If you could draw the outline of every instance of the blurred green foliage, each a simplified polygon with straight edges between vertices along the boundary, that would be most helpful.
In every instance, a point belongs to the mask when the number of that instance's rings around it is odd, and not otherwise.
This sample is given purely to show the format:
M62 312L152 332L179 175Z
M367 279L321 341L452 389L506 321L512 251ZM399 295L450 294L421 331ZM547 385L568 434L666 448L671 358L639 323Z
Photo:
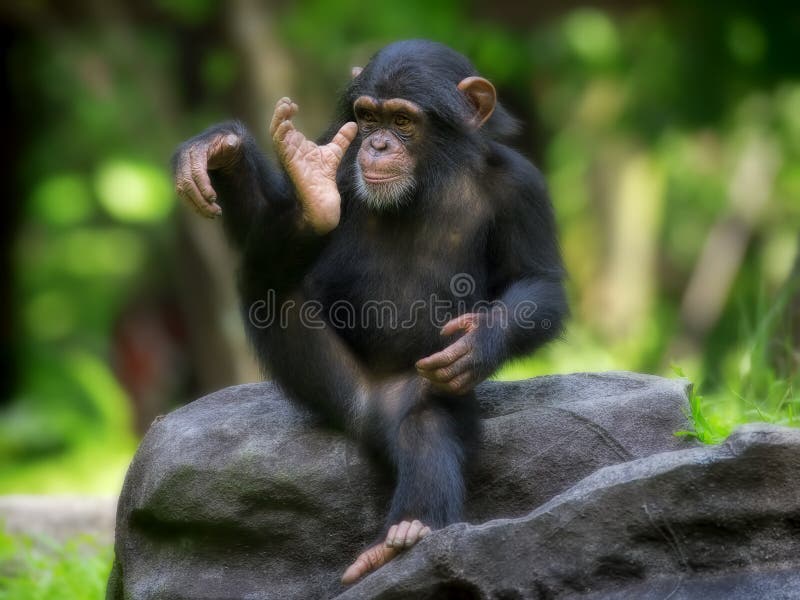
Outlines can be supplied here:
M798 10L737 2L638 4L613 12L597 8L517 9L506 19L501 9L451 0L372 4L367 11L361 1L264 4L260 14L274 23L276 43L295 62L297 86L326 106L350 67L387 42L406 37L431 37L464 52L497 85L502 97L527 125L518 145L537 159L550 184L568 268L574 316L565 339L527 360L505 367L501 378L577 370L629 369L669 374L675 361L704 389L692 408L706 419L701 438L716 441L738 422L756 418L798 424L798 384L775 371L767 347L778 326L770 307L793 264L800 221L800 64L796 60ZM103 9L77 3L72 16L40 3L9 47L11 93L26 127L17 167L23 212L14 244L15 348L19 370L17 392L0 417L0 491L116 491L134 444L130 399L110 368L111 332L121 310L143 284L158 286L174 259L174 200L166 161L178 141L242 109L257 74L225 24L242 5L205 0L155 1ZM747 226L742 253L717 317L687 351L673 353L685 324L685 293L715 227L728 216ZM742 181L753 182L764 203L753 207L736 195ZM290 90L274 90L272 101Z
M41 539L33 540L27 537L8 534L0 526L0 600L83 600L103 598L112 560L112 549L87 536L74 539L62 544Z

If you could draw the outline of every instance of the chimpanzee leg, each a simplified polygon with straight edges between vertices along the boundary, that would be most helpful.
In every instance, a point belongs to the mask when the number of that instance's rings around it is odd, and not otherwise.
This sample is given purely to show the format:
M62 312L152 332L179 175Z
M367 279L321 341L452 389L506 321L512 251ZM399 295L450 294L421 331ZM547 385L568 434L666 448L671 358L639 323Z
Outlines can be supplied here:
M410 547L432 529L460 520L464 499L464 467L468 464L478 438L478 424L474 394L451 398L435 395L431 391L420 392L424 387L419 377L412 381L393 388L394 393L382 394L380 406L372 404L363 439L371 447L379 447L395 466L396 488L392 501L385 539L361 553L345 572L342 578L343 583L350 584L389 561L405 548Z
M474 397L447 398L426 394L420 402L403 412L396 423L388 423L388 449L396 470L396 486L386 526L416 519L433 529L461 520L465 492L464 479L464 467L477 433L477 423L474 407Z

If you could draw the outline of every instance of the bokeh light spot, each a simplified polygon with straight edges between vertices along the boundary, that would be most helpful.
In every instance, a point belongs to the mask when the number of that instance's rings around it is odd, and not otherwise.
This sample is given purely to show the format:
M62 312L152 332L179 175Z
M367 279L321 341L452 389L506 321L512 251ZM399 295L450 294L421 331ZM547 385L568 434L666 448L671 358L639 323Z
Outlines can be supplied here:
M87 181L81 175L65 173L49 177L40 182L35 188L33 192L30 205L35 217L48 224L56 226L72 225L85 221L92 211L91 193Z
M110 215L122 221L131 222L155 222L164 219L170 212L173 202L171 186L164 169L156 168L150 165L124 161L114 160L102 165L97 174L95 184L100 202Z
M595 9L579 9L570 14L564 23L564 31L567 43L582 60L593 65L604 65L613 62L619 54L619 43L618 34L613 23L607 15Z

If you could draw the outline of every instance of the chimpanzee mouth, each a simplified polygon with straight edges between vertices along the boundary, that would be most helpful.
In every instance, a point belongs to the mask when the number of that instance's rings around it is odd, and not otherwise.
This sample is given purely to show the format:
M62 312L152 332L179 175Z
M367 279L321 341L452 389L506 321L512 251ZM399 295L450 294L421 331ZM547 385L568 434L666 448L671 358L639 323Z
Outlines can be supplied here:
M383 209L400 205L405 203L415 187L414 179L411 175L402 173L378 177L365 175L357 163L356 170L356 193L369 206L374 209Z
M390 175L386 176L369 176L365 174L361 174L365 182L371 185L375 185L392 183L398 181L405 176L401 174Z

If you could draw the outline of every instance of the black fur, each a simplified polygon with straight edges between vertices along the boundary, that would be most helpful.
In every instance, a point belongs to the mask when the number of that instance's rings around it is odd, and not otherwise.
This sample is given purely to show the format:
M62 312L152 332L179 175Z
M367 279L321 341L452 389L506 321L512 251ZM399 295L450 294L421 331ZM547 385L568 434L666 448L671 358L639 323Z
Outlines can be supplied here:
M240 288L246 315L254 303L275 294L277 303L319 301L325 321L323 328L306 327L297 310L288 312L286 322L260 328L247 319L250 337L265 368L293 398L357 438L393 466L397 484L386 526L411 517L437 528L460 519L464 495L463 469L477 441L478 425L473 394L457 397L431 392L414 370L414 362L451 344L438 333L446 318L436 321L424 308L413 323L339 322L327 310L345 300L358 313L372 301L392 301L401 320L415 313L414 304L435 297L455 307L447 317L470 311L476 302L498 300L510 314L526 303L536 303L534 328L511 321L509 328L487 327L481 330L476 368L488 377L504 360L531 352L560 333L567 307L562 283L564 276L551 207L540 171L502 141L514 130L515 122L500 105L482 128L475 130L467 124L473 108L456 86L463 78L478 74L466 58L440 44L418 40L395 43L380 51L342 93L336 118L321 142L327 142L344 123L354 120L353 101L364 94L379 98L405 97L423 108L429 123L418 155L413 198L401 207L380 212L368 209L355 194L355 163L361 140L358 136L343 159L336 178L343 201L339 227L323 237L297 231L298 206L288 177L269 163L240 122L228 122L211 128L195 140L229 131L244 137L243 160L228 173L211 173L228 235L242 251ZM458 274L468 274L474 283L464 296L452 290L451 279Z

